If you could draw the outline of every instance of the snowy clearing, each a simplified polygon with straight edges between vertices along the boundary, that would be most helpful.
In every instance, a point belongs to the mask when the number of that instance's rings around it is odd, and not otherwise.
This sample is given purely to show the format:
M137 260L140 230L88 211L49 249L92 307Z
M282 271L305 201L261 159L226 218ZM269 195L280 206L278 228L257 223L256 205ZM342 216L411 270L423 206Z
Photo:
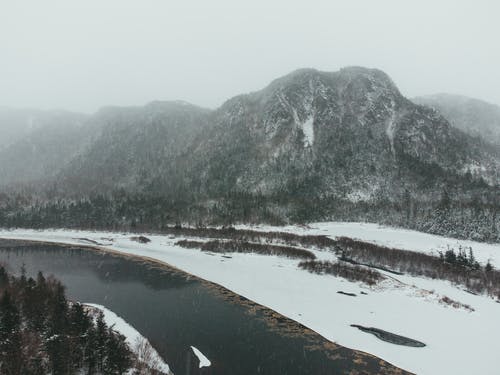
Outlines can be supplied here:
M129 238L138 234L60 230L0 230L0 238L22 239L86 245L82 238L95 241L107 248L124 253L155 258L190 273L219 284L247 298L272 309L311 328L330 340L347 347L371 353L404 369L423 375L446 374L464 375L473 373L494 375L498 373L496 340L500 335L500 304L485 296L473 295L445 281L407 276L387 275L388 279L373 287L327 275L312 274L297 267L298 260L263 255L232 253L230 259L221 254L205 253L198 250L184 249L174 244L183 237L145 234L152 241L144 245ZM346 236L404 249L432 253L449 246L472 246L477 259L484 262L490 258L495 267L500 268L500 246L452 239L406 230L383 227L373 224L349 223L319 223L304 227L277 227L259 226L252 229L296 232L300 234L322 234L330 236ZM390 344L350 326L352 324L373 327L423 342L427 347L416 348ZM455 307L439 302L444 296L471 306L475 311ZM335 259L334 253L312 249L320 260ZM355 298L336 292L356 293Z

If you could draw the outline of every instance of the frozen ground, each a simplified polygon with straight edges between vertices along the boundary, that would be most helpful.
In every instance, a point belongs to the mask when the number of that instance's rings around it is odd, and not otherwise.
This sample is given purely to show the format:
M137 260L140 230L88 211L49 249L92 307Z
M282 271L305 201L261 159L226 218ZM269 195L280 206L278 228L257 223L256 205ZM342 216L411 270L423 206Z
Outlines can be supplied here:
M473 295L446 282L406 276L394 276L373 288L332 276L311 274L297 268L298 260L252 254L230 254L231 258L175 246L175 242L182 238L146 234L152 241L146 245L130 240L131 234L120 233L55 230L38 231L28 230L0 231L0 238L16 238L88 245L90 239L106 247L125 253L151 257L170 264L188 272L221 285L256 302L269 307L309 327L330 340L345 346L371 353L407 370L423 375L446 374L467 374L498 375L497 342L500 335L500 304L485 296ZM450 239L416 232L357 223L319 223L304 227L257 227L252 229L291 231L301 234L323 234L331 236L347 236L405 249L426 252L435 252L449 245L471 246L479 261L491 260L495 267L500 268L500 246ZM350 326L354 324L378 328L424 342L427 346L421 349L390 344ZM438 301L443 295L471 306L475 311L453 308ZM334 259L334 254L313 250L319 259ZM338 291L357 293L356 297L341 295Z
M382 226L377 224L369 223L324 222L310 224L306 226L287 226L281 227L261 225L256 226L240 225L235 227L239 229L248 229L264 231L275 231L290 232L305 235L326 235L333 238L339 236L344 236L395 248L422 252L434 255L438 255L438 251L445 251L449 245L457 250L459 245L466 247L472 247L478 261L485 263L489 260L498 268L500 268L500 244L491 244L465 240L461 240L444 237L411 230Z
M137 350L139 342L140 343L149 341L144 337L133 327L115 313L112 311L101 305L88 303L84 303L85 306L89 306L102 311L104 316L104 320L108 326L125 336L128 345L139 357L139 359L143 359ZM169 367L155 350L152 347L149 359L157 365L158 370L165 374L171 374Z

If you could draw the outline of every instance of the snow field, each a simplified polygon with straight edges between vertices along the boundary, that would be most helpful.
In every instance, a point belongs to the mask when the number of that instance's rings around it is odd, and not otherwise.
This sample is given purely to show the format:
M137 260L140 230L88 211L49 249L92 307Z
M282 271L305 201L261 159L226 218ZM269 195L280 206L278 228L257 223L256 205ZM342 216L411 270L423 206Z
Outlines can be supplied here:
M129 239L132 234L59 230L34 231L30 230L2 231L0 237L89 245L78 238L86 238L105 244L107 248L129 254L154 258L202 278L216 283L301 323L340 345L371 353L404 369L423 375L446 374L498 374L496 338L500 336L500 305L489 297L473 295L445 281L385 274L391 278L372 288L328 275L318 275L299 269L297 260L264 255L232 253L230 258L225 258L220 254L209 254L196 250L180 248L174 243L183 238L157 235L146 235L152 242L143 245ZM449 246L471 246L477 259L485 263L489 258L495 267L500 267L500 247L496 245L457 240L411 231L360 223L318 223L303 227L250 227L257 230L289 231L300 234L322 234L330 236L346 236L393 247L435 254ZM404 347L384 342L371 335L350 327L350 323L375 327L424 342L427 346L423 348ZM470 306L475 310L459 309L438 302L444 295ZM333 253L312 250L320 260L336 259ZM357 293L356 297L341 295L338 291Z

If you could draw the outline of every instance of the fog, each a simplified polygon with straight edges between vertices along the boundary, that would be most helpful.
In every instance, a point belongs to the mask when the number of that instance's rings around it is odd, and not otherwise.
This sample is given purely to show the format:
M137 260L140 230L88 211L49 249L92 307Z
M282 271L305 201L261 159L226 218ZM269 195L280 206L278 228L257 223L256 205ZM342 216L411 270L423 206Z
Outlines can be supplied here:
M87 112L92 112L104 105L141 105L149 101L181 99L206 107L216 107L233 95L260 89L272 80L297 68L310 67L333 72L343 66L356 65L380 68L388 73L407 97L443 92L467 95L500 104L500 50L498 46L500 5L496 0L452 1L353 0L345 1L270 1L258 0L250 1L216 0L209 1L101 0L70 1L64 0L0 2L0 105L15 107L56 108Z

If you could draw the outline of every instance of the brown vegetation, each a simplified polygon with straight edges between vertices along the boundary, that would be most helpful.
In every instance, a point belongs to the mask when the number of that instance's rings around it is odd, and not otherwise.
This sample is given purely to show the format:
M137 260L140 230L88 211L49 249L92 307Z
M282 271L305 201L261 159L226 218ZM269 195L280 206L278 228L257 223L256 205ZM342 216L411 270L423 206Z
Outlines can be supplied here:
M483 293L500 298L500 271L495 269L489 264L484 267L480 266L475 260L471 249L468 256L463 249L459 249L458 253L450 249L439 257L417 252L390 248L345 237L341 237L336 239L340 249L340 258L346 260L365 264L373 267L391 270L416 276L423 276L435 279L447 280L465 287L469 290L476 293Z
M379 272L359 266L341 262L319 261L305 261L300 263L299 262L299 267L313 273L322 274L329 274L347 279L351 281L360 281L372 286L384 278Z
M222 228L198 227L199 228L177 226L164 228L161 232L178 236L206 238L235 240L238 241L258 243L259 242L271 242L285 244L291 246L315 247L323 249L334 250L336 245L336 241L324 235L301 235L285 232L268 232L242 229L242 230L231 227Z
M135 241L144 244L151 242L152 241L148 238L144 236L136 236L129 238L133 241Z
M288 246L282 246L267 244L252 243L244 241L221 241L217 240L205 242L194 241L190 240L181 240L175 244L187 248L200 248L200 250L221 253L231 252L238 253L254 253L266 255L271 255L284 256L289 258L304 259L315 259L315 255L311 252L307 250Z
M457 309L462 308L469 311L476 311L470 305L462 303L458 301L452 299L446 296L443 296L439 301L440 303L451 306L452 307Z

